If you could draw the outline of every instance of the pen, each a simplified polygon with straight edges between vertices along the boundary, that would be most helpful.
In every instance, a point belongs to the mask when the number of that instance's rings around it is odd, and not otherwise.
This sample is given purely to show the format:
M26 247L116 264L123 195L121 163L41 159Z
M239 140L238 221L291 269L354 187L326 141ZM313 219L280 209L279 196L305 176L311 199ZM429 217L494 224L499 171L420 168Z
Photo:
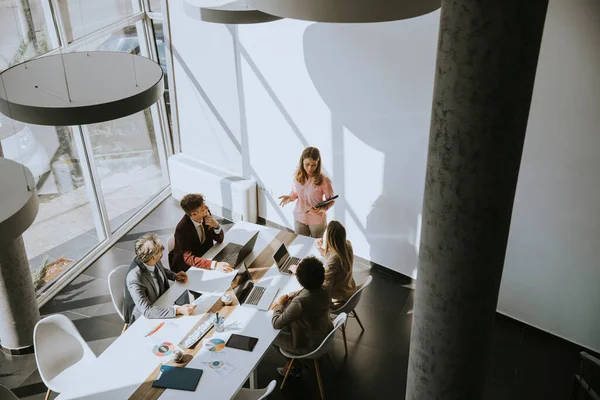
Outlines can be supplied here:
M216 316L216 323L219 324L219 314L217 311Z

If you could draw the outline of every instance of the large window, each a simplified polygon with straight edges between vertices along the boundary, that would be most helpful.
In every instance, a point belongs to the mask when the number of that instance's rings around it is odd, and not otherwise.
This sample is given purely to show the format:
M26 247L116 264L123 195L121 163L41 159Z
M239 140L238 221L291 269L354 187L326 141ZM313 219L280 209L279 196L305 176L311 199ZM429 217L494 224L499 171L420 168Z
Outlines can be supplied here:
M166 173L166 160L164 156L164 150L158 146L151 110L149 109L143 112L121 119L105 123L90 125L84 128L90 136L95 164L101 184L102 192L111 227L113 232L152 197L164 188L168 183L168 177Z
M2 0L0 4L0 71L29 59L46 53L58 47L57 35L52 24L48 25L47 15L49 11L49 5L43 0Z
M39 212L34 223L23 235L36 289L41 296L67 272L87 266L82 262L103 250L112 240L141 218L139 211L153 202L159 201L156 196L168 186L167 161L169 144L164 141L168 127L168 92L163 100L140 113L120 119L86 126L52 127L29 125L14 121L0 114L0 155L21 163L31 170L35 178L40 204ZM141 10L157 11L155 3L146 2L143 8L138 0L0 0L0 70L49 52L88 51L116 51L145 56L158 62L168 76L161 26L157 27Z

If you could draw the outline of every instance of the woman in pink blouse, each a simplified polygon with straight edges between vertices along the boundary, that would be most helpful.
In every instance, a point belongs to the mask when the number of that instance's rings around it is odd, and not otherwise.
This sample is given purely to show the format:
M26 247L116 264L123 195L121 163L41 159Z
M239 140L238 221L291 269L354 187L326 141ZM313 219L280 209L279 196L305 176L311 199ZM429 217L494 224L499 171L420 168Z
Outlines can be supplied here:
M294 177L294 181L290 195L280 196L280 207L297 200L294 213L295 224L294 222L295 233L316 238L321 238L326 228L327 222L327 218L326 214L327 210L333 206L334 202L329 203L328 205L318 209L313 206L328 198L332 197L334 194L331 182L328 177L321 173L321 162L320 153L318 149L314 147L308 147L302 153L299 164Z

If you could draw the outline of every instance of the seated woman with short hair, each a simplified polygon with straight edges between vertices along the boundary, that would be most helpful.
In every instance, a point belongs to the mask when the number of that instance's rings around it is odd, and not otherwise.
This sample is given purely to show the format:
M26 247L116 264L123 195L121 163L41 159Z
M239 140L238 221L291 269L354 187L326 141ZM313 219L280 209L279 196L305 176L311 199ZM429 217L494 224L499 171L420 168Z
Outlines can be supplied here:
M322 287L325 275L325 271L322 262L312 255L303 259L298 265L295 275L303 289L289 295L283 295L272 307L274 314L272 318L272 324L275 329L282 329L273 344L288 352L300 355L310 353L318 347L333 328L329 315L330 307L330 298L328 290ZM285 375L286 367L277 369L281 375ZM297 371L290 371L292 375L297 375Z

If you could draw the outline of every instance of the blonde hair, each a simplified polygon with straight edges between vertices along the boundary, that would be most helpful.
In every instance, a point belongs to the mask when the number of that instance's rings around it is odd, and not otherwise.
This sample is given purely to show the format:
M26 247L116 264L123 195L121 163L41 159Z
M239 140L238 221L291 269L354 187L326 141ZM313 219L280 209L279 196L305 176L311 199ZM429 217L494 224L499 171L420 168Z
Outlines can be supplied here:
M340 260L343 266L347 268L347 270L351 270L353 263L352 253L350 249L350 244L346 238L346 231L344 227L340 222L334 220L328 223L326 234L326 241L325 245L326 253L333 252Z
M135 251L137 257L141 262L146 263L159 254L164 248L158 235L154 233L149 233L143 235L136 240L134 245Z
M307 157L317 162L317 167L314 172L312 177L312 181L315 186L321 185L323 181L323 176L321 173L321 159L320 152L317 148L313 147L307 147L302 153L300 159L298 167L295 174L295 179L298 183L303 184L308 180L308 175L304 167L303 162Z

